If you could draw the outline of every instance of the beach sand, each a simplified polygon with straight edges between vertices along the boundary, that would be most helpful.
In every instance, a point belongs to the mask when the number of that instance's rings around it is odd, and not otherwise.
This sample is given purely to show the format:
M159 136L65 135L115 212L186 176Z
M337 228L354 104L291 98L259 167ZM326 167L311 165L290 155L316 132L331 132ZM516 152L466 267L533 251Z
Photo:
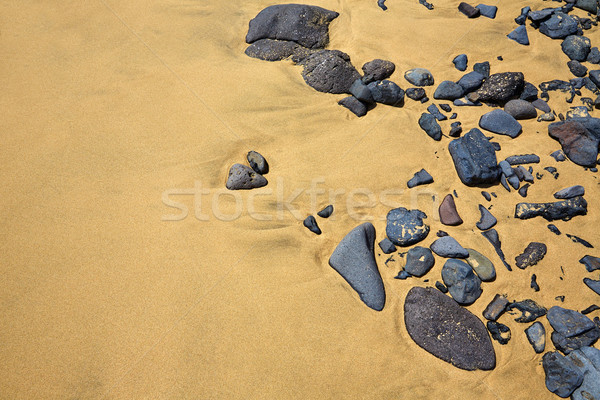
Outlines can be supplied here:
M522 331L530 325L516 323L509 314L499 319L512 329L512 340L504 347L494 342L498 366L492 371L462 371L420 349L406 333L403 316L404 297L412 286L428 286L441 279L442 258L424 278L394 280L404 261L398 255L392 263L378 250L377 259L388 297L383 312L371 311L327 262L337 243L360 222L355 215L371 218L379 241L385 237L385 214L397 204L426 211L432 232L420 245L429 246L440 228L468 247L476 249L495 262L497 281L484 284L481 299L467 308L479 316L496 293L506 293L510 301L531 298L548 308L555 305L581 310L598 301L598 296L582 284L582 277L592 277L577 260L596 251L570 241L563 233L574 234L600 246L598 176L568 161L559 164L548 155L561 146L547 135L547 124L523 120L523 133L517 139L496 135L499 160L513 154L536 153L543 159L533 170L545 176L530 187L527 201L552 201L554 191L576 184L585 186L589 215L555 223L564 235L553 235L542 218L523 221L513 218L515 204L525 200L498 185L489 189L499 196L491 202L503 248L510 264L533 241L547 243L549 253L536 267L508 272L477 228L478 204L488 205L477 188L465 187L458 178L447 150L448 138L436 143L418 128L417 121L426 106L408 99L402 109L380 105L360 120L336 103L345 96L320 93L303 83L301 68L288 61L270 63L245 56L248 21L273 2L137 1L102 0L87 2L4 1L0 6L1 165L0 318L0 397L7 399L219 399L256 398L499 399L506 400L555 398L545 387L540 355L535 354ZM356 68L377 57L397 64L392 80L405 89L404 70L427 67L438 82L463 76L451 64L455 54L468 53L469 64L489 60L494 72L521 71L530 83L571 78L560 44L529 28L530 47L506 39L523 5L535 9L558 6L557 2L500 2L497 19L468 19L457 11L458 1L436 1L432 12L415 1L388 0L386 13L372 0L312 0L308 2L341 13L330 27L330 48L348 52ZM270 162L269 185L258 190L231 193L223 188L231 164L244 162L247 151L258 150ZM440 199L455 189L462 226L443 227L436 212ZM324 233L318 237L302 226L302 220L330 203L330 190L339 192L331 219L317 219ZM488 107L455 108L465 132L474 127ZM436 179L433 184L408 191L405 182L423 167ZM568 111L564 93L552 92L550 104L557 113ZM165 197L188 207L187 217L164 201ZM536 293L529 287L531 274L536 273L542 291ZM597 27L585 33L595 46L600 45ZM290 209L277 205L300 190ZM556 180L541 168L554 165L561 175ZM323 191L311 201L310 187Z

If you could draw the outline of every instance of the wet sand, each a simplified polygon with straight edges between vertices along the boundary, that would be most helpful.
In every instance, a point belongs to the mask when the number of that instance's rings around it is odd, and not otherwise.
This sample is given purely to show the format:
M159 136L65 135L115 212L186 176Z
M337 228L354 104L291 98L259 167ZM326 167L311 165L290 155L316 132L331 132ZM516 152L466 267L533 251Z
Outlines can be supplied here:
M543 160L534 170L545 175L530 188L527 201L551 201L553 192L576 183L585 186L589 215L555 223L564 235L554 236L543 219L514 220L514 205L524 199L497 186L493 210L506 256L511 265L530 241L546 242L549 252L539 265L509 273L474 224L479 220L478 204L487 204L477 189L461 185L447 150L448 138L434 143L416 124L426 106L408 100L403 108L379 106L360 120L336 103L342 96L318 93L303 82L299 68L289 61L269 63L244 56L247 22L272 2L103 1L62 3L58 8L44 2L4 2L0 7L0 63L2 151L0 279L0 397L9 399L311 398L511 399L554 398L545 388L541 356L535 354L522 331L529 325L516 323L507 315L500 319L512 329L512 340L503 347L496 343L497 369L486 372L461 371L425 352L411 341L404 326L402 306L409 288L439 281L443 259L422 279L394 280L404 261L384 263L388 256L377 256L388 297L383 312L371 311L327 262L338 241L359 222L353 215L371 216L380 241L385 236L385 214L396 204L426 211L432 232L421 245L429 245L443 228L465 246L477 249L494 262L498 277L469 309L479 316L496 293L506 293L510 300L533 299L548 308L555 305L581 310L599 300L580 280L589 275L577 260L596 251L571 242L563 233L575 234L599 246L598 176L570 162L557 163L548 155L560 145L547 135L546 123L522 121L524 132L517 139L495 135L502 148L497 157L534 152ZM493 72L522 71L530 83L571 78L560 44L529 28L530 47L506 39L524 2L501 2L496 20L481 17L471 21L457 11L458 1L436 2L433 12L415 2L388 0L386 13L372 0L312 0L308 3L340 12L330 28L330 48L348 52L356 68L377 57L395 62L393 80L406 90L403 72L414 67L427 67L438 82L463 76L450 62L457 54L468 53L469 64L489 60ZM230 165L243 161L248 150L257 150L270 161L269 186L237 195L243 210L236 219L236 200L223 189ZM444 228L435 214L439 200L454 189L459 194L456 203L464 225ZM318 221L324 233L317 237L302 226L302 219L330 203L329 190L340 191L332 218ZM465 132L474 126L487 107L455 108ZM406 190L406 180L425 167L436 181L423 189ZM566 94L552 91L550 105L558 112L567 112ZM367 200L352 190L373 193L373 204L354 212L345 205ZM165 195L189 208L187 218L168 216L181 212L162 201ZM278 210L277 197L288 197L302 190L291 206L297 211ZM201 211L194 212L194 186L210 192L201 196ZM532 272L537 274L541 291L535 294L529 286ZM311 205L310 185L326 191ZM542 167L557 166L560 176L555 180ZM395 189L401 192L382 202L381 193ZM559 3L532 1L533 10ZM599 46L597 27L585 33ZM564 294L564 304L554 298Z

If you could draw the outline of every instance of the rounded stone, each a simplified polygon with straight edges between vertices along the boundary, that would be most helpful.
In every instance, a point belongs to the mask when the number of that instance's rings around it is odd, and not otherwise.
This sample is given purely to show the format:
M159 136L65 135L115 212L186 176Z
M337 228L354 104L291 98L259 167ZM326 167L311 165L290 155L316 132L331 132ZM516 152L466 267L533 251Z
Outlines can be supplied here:
M421 277L431 270L434 265L435 261L434 257L430 249L420 246L416 246L408 251L406 258L406 264L404 270L408 272L411 276Z
M434 79L431 73L427 69L423 68L415 68L405 72L404 76L407 81L416 86L430 86L434 84Z
M386 233L389 239L396 245L405 247L419 242L426 238L431 228L422 221L427 218L426 214L419 210L408 210L405 208L401 207L391 210L387 215Z
M255 151L250 151L247 155L247 159L252 169L258 173L262 175L269 173L269 166L265 158L259 153Z
M507 102L504 107L504 111L511 115L514 118L518 120L521 119L532 119L537 117L537 112L535 107L529 102L524 100L519 99L515 99Z
M563 41L561 45L562 51L572 60L580 61L581 62L586 61L588 55L591 49L591 43L590 39L584 36L572 35L566 37Z
M462 305L469 305L473 303L479 298L482 293L481 286L481 280L474 272L470 265L461 260L454 259L447 260L442 269L442 278L444 283L448 288L449 292L454 300Z
M473 249L467 249L469 256L465 261L470 265L477 275L482 281L487 282L493 281L496 277L496 273L495 268L492 262L486 257L484 255Z

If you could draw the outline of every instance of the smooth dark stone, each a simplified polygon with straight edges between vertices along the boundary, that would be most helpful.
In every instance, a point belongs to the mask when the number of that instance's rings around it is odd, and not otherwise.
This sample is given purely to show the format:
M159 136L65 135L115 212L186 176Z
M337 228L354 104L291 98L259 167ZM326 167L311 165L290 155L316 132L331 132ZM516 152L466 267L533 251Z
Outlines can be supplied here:
M529 45L530 43L527 32L526 26L525 24L517 26L513 31L511 31L507 36L508 38L522 45Z
M241 164L234 164L229 171L228 179L226 183L226 188L230 190L247 190L266 186L269 182L262 176L249 167Z
M524 198L527 197L528 191L529 186L530 188L530 184L528 183L524 185L518 190L519 195Z
M574 76L579 77L584 77L587 73L588 69L578 61L574 60L567 62L567 65L570 71Z
M439 121L446 120L447 118L444 114L443 115L435 104L431 104L431 105L427 107L427 111L431 114Z
M433 355L461 369L468 370L492 370L496 364L495 352L488 333L485 327L479 318L447 296L432 288L413 287L407 295L404 307L405 326L411 338L422 348Z
M537 321L525 330L526 335L529 342L533 347L535 352L539 354L544 352L546 343L546 332L544 326L541 322Z
M575 3L575 7L582 9L591 13L591 14L596 15L598 11L598 2L595 0L576 0Z
M513 138L517 137L522 131L522 126L518 121L505 111L499 109L495 109L483 115L479 121L479 126L483 129L499 134L507 135Z
M460 179L465 185L472 186L498 182L500 175L500 170L497 163L494 147L487 139L480 130L475 128L460 138L453 140L448 147L453 160L454 165Z
M522 155L516 155L510 156L506 158L506 162L511 165L530 164L535 163L539 163L540 161L540 157L534 154L526 154Z
M537 87L532 84L528 82L525 82L523 91L522 92L519 99L531 102L535 101L538 97L538 91Z
M517 267L521 269L524 269L528 267L533 266L543 259L547 251L547 247L545 244L537 242L531 242L526 248L523 253L516 257L515 259Z
M421 277L431 270L434 265L435 261L434 257L430 249L421 246L417 246L410 249L407 254L406 259L406 264L404 270L411 274L412 276Z
M549 308L547 315L547 319L554 330L567 338L577 336L590 330L596 328L596 327L592 320L577 311L564 308L557 306Z
M416 186L421 185L432 183L434 182L433 177L424 169L422 169L416 173L415 174L407 183L408 188L412 188Z
M492 215L488 209L481 205L479 205L479 209L481 216L479 222L476 223L477 228L481 230L487 230L491 228L496 225L497 221L497 219Z
M537 277L534 273L531 278L531 281L530 286L535 292L539 292L540 290L540 288L537 282Z
M457 83L459 85L462 87L464 93L469 93L473 91L478 89L482 84L485 78L483 75L476 71L472 71L462 76Z
M272 39L292 41L309 48L323 48L329 43L329 37L328 33L329 25L339 14L336 12L319 7L307 5L291 4L283 4L270 6L262 10L255 18L250 21L248 33L245 40L249 44L261 39Z
M426 86L430 86L434 84L434 79L431 73L427 69L423 68L415 68L405 72L404 76L407 81L412 84L419 87Z
M363 83L362 79L357 79L350 87L349 92L356 98L362 102L366 103L370 103L374 102L373 96L368 86L364 83Z
M434 5L430 3L425 0L419 0L419 3L425 7L429 10L433 10L434 9Z
M461 54L457 56L456 56L452 61L456 69L460 71L464 71L467 69L468 59L467 55L465 54Z
M561 39L577 33L578 29L577 19L567 14L560 12L556 12L548 20L544 21L540 24L539 31L552 39Z
M541 111L545 113L547 113L551 112L551 108L549 106L544 100L540 99L537 99L532 102L532 104L533 106Z
M496 17L497 10L497 6L492 6L481 4L477 5L476 8L480 10L480 14L488 18L493 19Z
M334 210L333 205L329 205L317 213L318 216L322 218L328 218L330 217Z
M520 72L505 72L491 75L484 82L480 88L475 92L471 94L476 94L476 98L470 98L471 102L475 100L499 105L503 105L510 100L514 98L518 98L524 87L524 75Z
M375 229L371 223L367 222L356 227L341 240L329 260L330 266L336 270L350 285L359 295L362 301L369 307L377 311L382 310L385 304L385 289L375 259L374 251Z
M535 321L538 318L543 316L547 314L547 309L541 306L531 299L527 299L519 302L514 302L508 305L508 310L511 310L515 309L521 312L521 315L515 319L516 322L523 323L527 323Z
M586 270L589 272L592 272L600 269L600 259L599 257L595 257L588 255L585 256L579 260L579 262L586 266Z
M441 128L436 119L432 114L428 113L423 113L418 121L419 126L432 138L437 141L441 140L442 132Z
M366 84L376 81L380 81L388 78L392 75L395 70L395 64L390 61L379 59L375 59L364 64L362 68L364 75L362 81Z
M584 278L583 282L592 290L597 294L600 295L600 280L593 280L589 278Z
M302 59L311 54L314 50L309 49L291 41L284 40L260 39L251 44L245 51L245 54L251 57L267 61L278 61L286 59L293 56L297 60Z
M368 87L372 94L373 100L378 103L394 106L399 106L403 105L404 101L404 91L397 85L393 82L386 80L369 83Z
M448 194L441 203L439 207L439 214L441 223L445 225L452 226L456 226L462 224L463 222L457 211L454 199L452 195Z
M385 6L385 1L387 0L378 0L378 6L384 11L388 10L387 9L387 6Z
M591 49L591 44L590 39L584 36L570 35L565 38L562 43L561 46L562 51L568 56L570 60L576 60L581 62L586 61L588 55Z
M488 201L491 201L491 197L489 193L485 191L482 191L481 193L484 198Z
M501 242L498 234L495 229L490 229L490 230L482 232L481 233L492 245L496 251L496 252L503 263L509 271L513 271L511 267L506 261L505 256L501 248Z
M458 7L458 10L469 18L474 18L479 17L480 13L480 10L474 7L467 3L463 2L461 2Z
M532 119L537 117L537 112L534 106L530 102L523 100L519 99L515 99L507 102L504 107L504 111L511 115L511 116L517 120L522 119Z
M307 228L312 232L318 235L322 233L321 229L319 228L314 216L310 215L303 221L303 225Z
M378 243L379 247L380 247L384 254L390 254L396 251L396 247L388 238L384 238L383 240Z
M462 127L460 122L458 120L457 122L453 122L451 125L451 128L449 134L450 137L460 137L460 136L462 132Z
M481 280L474 272L472 268L462 260L452 259L447 260L442 269L442 278L444 283L447 287L452 298L461 305L469 305L475 302L480 296L482 292L481 287Z
M490 64L488 61L484 61L486 62L475 63L473 67L473 71L477 72L484 76L486 78L490 76Z
M391 210L387 215L387 219L386 232L389 239L396 245L404 247L417 243L426 238L431 228L422 221L427 218L426 214L419 210L408 210L405 208L401 207Z
M457 99L453 101L453 105L456 106L482 106L482 103L478 102L473 102L467 99L468 98L463 98L461 99Z
M459 98L463 96L464 92L462 87L458 84L454 82L450 81L442 81L438 86L434 93L434 98L440 100L454 100Z
M550 203L520 203L516 205L515 213L515 217L521 219L528 219L540 216L549 221L559 220L560 219L566 221L578 215L587 215L587 203L583 197L579 196L571 199Z
M586 310L581 311L582 314L586 315L595 311L600 310L600 307L594 304L584 309Z
M255 151L250 151L247 155L247 159L249 163L251 168L256 172L262 175L268 174L269 170L269 166L265 158L259 153Z
M492 321L496 321L505 311L509 303L508 299L504 295L496 294L494 298L488 305L483 312L483 316L488 320Z
M495 321L487 321L487 327L490 332L493 339L497 341L502 345L507 344L511 338L511 332L509 327L505 325Z
M311 55L300 62L303 67L302 75L306 83L317 91L336 94L346 93L350 94L350 88L355 81L361 76L351 63L350 58L347 54L337 50L321 50Z
M440 103L440 107L443 111L447 112L451 112L452 110L451 106L448 104L442 103L441 105Z
M557 352L549 352L543 355L542 362L546 377L545 380L546 386L549 391L563 398L569 397L583 382L583 375L570 359Z
M549 230L553 233L560 236L561 232L555 225L551 224L550 224L547 226Z
M410 88L405 91L406 96L413 100L417 101L420 100L425 97L425 90L422 88Z
M579 196L583 196L585 193L585 189L584 187L580 185L575 185L577 186L572 186L561 190L553 194L556 199L568 199Z
M368 108L367 104L362 102L352 95L348 97L344 98L337 103L346 108L356 115L356 116L361 117L367 114Z
M469 255L468 251L462 246L453 238L450 236L444 236L439 238L432 243L430 247L432 251L436 254L441 257L450 258L467 258ZM446 284L448 282L444 281Z
M442 283L438 281L436 281L435 285L438 290L443 293L448 293L448 288Z

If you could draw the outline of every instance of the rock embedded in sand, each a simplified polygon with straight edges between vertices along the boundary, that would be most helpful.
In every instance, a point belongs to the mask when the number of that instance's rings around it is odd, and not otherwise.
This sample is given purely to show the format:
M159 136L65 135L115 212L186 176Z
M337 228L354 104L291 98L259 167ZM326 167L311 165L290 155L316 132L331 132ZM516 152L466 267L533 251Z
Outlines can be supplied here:
M373 100L378 103L394 106L399 106L403 105L404 101L404 92L398 85L393 82L386 80L381 81L377 81L369 83L368 88L372 95Z
M462 260L454 259L447 260L442 269L442 278L444 283L447 287L450 294L455 301L462 305L469 305L475 302L480 296L482 292L481 287L481 281L470 266Z
M268 181L262 176L249 167L241 164L234 164L230 169L227 182L226 183L226 188L230 190L245 190L263 187L268 184Z
M570 35L565 38L562 43L561 46L562 51L568 56L570 60L574 60L582 62L586 60L589 53L591 49L591 44L590 39L584 36Z
M479 129L474 128L462 137L454 140L449 144L448 148L453 160L454 165L459 177L464 184L468 186L474 186L482 184L489 184L498 182L500 175L500 170L497 163L494 146L488 140Z
M487 79L490 75L490 63L487 61L483 61L485 62L475 63L473 66L473 71L477 72L484 76Z
M441 257L452 258L466 258L469 256L469 252L463 247L453 238L450 236L443 236L433 242L430 247L432 251L436 254Z
M497 341L502 345L506 344L510 341L511 337L511 332L509 327L501 323L494 321L488 321L486 325L491 334L492 338Z
M407 183L408 188L412 188L416 186L432 183L434 182L433 178L425 169L421 169L421 170L414 174L413 178L410 179Z
M426 214L419 210L408 210L405 208L401 207L391 210L387 215L386 233L389 239L395 244L404 247L417 243L426 238L431 228L422 221L427 218Z
M585 193L585 189L583 186L579 185L575 185L567 188L565 188L553 194L556 199L568 199L579 196L583 196Z
M330 266L338 272L350 285L359 295L362 301L369 307L377 311L381 311L385 304L385 289L377 265L375 258L374 251L375 229L371 223L367 222L358 226L348 233L340 242L329 259Z
M477 228L484 231L489 229L496 225L497 221L497 220L491 213L488 209L481 205L479 205L479 210L481 215L480 219L476 224Z
M511 116L517 120L524 119L532 119L537 117L537 112L534 106L529 102L524 100L518 99L514 99L507 102L504 107L504 111L511 115Z
M495 109L481 116L479 122L479 126L484 129L494 133L506 135L515 138L522 132L522 127L520 123L508 113L500 109Z
M420 246L416 246L409 250L406 256L406 264L404 270L411 274L412 276L421 277L431 270L435 263L435 260L432 253L430 249Z
M587 286L593 291L597 294L600 295L600 280L593 280L589 278L584 278L583 283Z
M513 155L506 158L506 162L511 165L527 164L538 163L540 162L540 157L535 154L524 154L520 155Z
M505 256L501 248L501 242L498 234L495 229L491 229L480 233L492 244L497 254L508 270L512 271L511 267L506 261Z
M523 91L522 92L519 99L524 100L530 102L535 101L538 97L538 91L537 87L532 84L528 82L525 82Z
M592 47L587 57L587 59L586 61L592 64L599 64L600 62L600 50L597 48L599 47Z
M412 84L419 87L426 86L430 86L434 84L434 79L431 73L427 69L423 68L415 68L409 70L405 72L404 76L407 81Z
M496 294L494 298L488 305L483 312L483 316L488 320L493 321L497 320L505 311L509 303L508 299L504 295Z
M434 93L433 98L440 100L455 100L463 96L464 92L462 87L458 84L452 81L447 80L440 83Z
M515 259L517 267L521 269L524 269L528 267L533 266L543 259L547 251L547 246L543 243L535 242L531 242L526 248L523 253L516 257Z
M586 269L588 272L592 272L600 269L600 259L599 257L595 257L588 255L585 256L578 261L584 265L585 265Z
M337 50L321 50L311 55L300 62L303 67L302 75L306 83L317 91L336 94L346 93L350 94L350 88L355 81L361 76L351 63L350 58L347 54Z
M526 335L529 342L533 347L535 352L539 354L545 350L546 340L546 332L544 326L540 321L535 322L525 330Z
M492 262L486 257L484 255L473 249L467 249L469 256L465 261L469 264L477 275L482 281L487 282L493 281L496 277L496 273L495 268Z
M250 151L247 155L247 159L249 163L251 168L256 172L262 175L268 174L269 170L269 166L265 158L259 153L255 151Z
M423 113L418 121L419 126L432 138L437 141L441 140L442 132L441 128L436 119L432 114L428 113Z
M316 234L316 235L320 235L322 232L318 225L314 216L310 215L303 221L303 225L312 232Z
M431 114L439 121L445 120L448 118L443 114L441 113L436 104L432 104L427 107L427 111Z
M486 79L480 88L475 93L475 98L470 98L471 102L475 100L499 105L503 105L510 100L514 98L518 98L524 87L524 75L520 72L505 72L490 75L488 79Z
M375 59L364 64L362 68L364 75L362 79L365 84L376 81L380 81L388 78L392 75L395 70L395 64L390 61L379 59Z
M530 43L527 32L526 26L525 24L517 26L513 31L511 31L507 36L508 38L522 45L529 45Z
M575 216L587 214L587 202L583 197L579 196L574 198L550 203L517 203L515 210L515 217L521 219L528 219L540 216L549 221L560 220L568 221Z
M549 391L563 398L569 397L583 382L583 374L570 359L557 352L549 352L543 355L542 362L544 371L546 376L545 381L546 386Z
M461 71L465 71L467 69L468 59L467 55L465 54L460 54L455 57L452 61L452 62L457 70Z
M476 8L465 2L461 2L458 7L458 10L469 18L475 18L480 16L480 10Z
M367 104L361 101L353 96L349 96L339 100L338 104L346 108L356 115L357 117L361 117L367 114L368 110Z
M451 124L451 128L449 134L450 137L460 137L462 130L461 122L457 121L452 123Z
M404 310L405 325L410 336L419 346L436 357L464 370L492 370L496 364L495 352L488 333L485 327L479 318L447 296L432 288L413 287L408 293L405 301Z
M251 57L267 61L280 61L292 57L297 60L303 59L312 53L313 51L294 42L285 40L261 39L251 44L245 51L245 54Z
M552 39L559 39L566 38L567 36L576 34L578 30L578 24L575 18L567 14L560 12L556 12L551 17L540 24L539 31Z
M396 246L387 238L382 239L378 244L384 254L390 254L396 251Z
M550 137L559 141L564 152L570 160L579 165L590 167L594 166L598 157L598 147L600 143L599 137L589 131L583 123L579 120L573 120L556 122L549 125L548 130Z
M527 323L535 321L538 318L543 316L547 314L547 309L541 306L537 303L531 299L527 299L522 301L510 303L507 307L509 311L515 309L521 312L521 315L515 319L516 322L523 323Z
M451 226L455 226L459 225L463 223L463 221L459 215L455 203L454 198L452 194L448 194L443 200L439 207L439 214L441 223L445 225Z
M497 10L497 6L483 5L485 4L480 4L475 7L480 10L480 14L488 18L493 19L496 17Z
M338 12L331 11L317 6L294 4L281 4L268 7L259 12L255 18L250 21L248 33L245 40L249 44L261 39L271 39L292 41L308 48L323 48L329 43L329 35L328 31L330 22L339 16Z

